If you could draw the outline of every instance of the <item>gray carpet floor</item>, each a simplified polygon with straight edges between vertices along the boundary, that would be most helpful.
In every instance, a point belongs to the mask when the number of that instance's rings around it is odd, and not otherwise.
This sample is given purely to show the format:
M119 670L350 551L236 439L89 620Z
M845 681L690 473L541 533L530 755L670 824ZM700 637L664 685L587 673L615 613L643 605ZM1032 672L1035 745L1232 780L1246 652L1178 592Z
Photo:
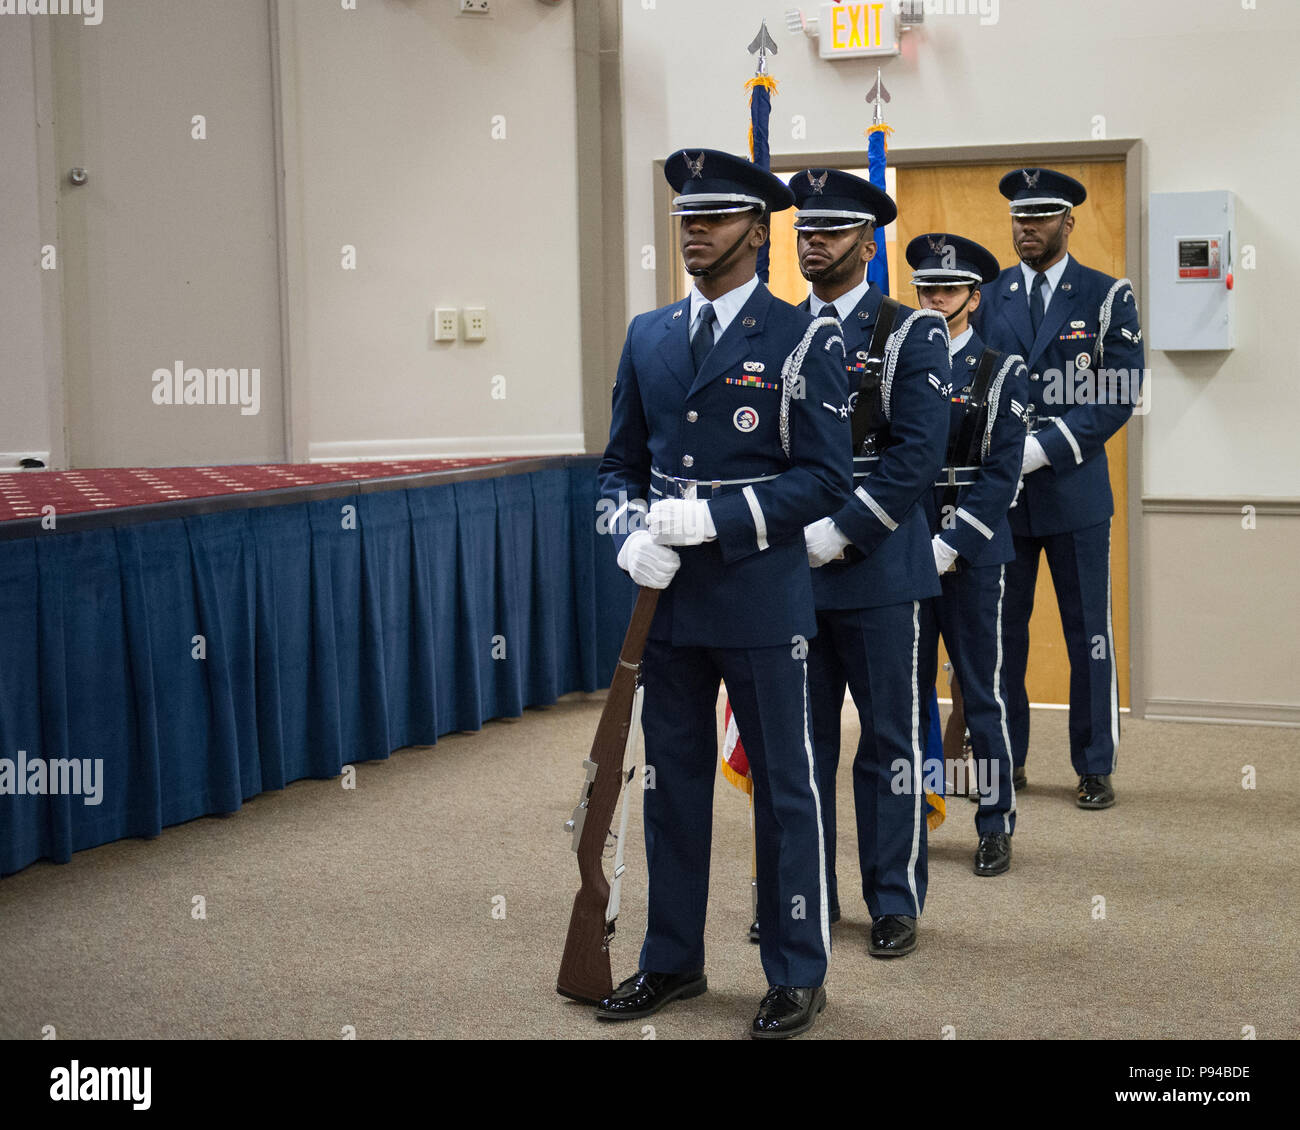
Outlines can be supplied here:
M640 1023L607 1025L553 991L578 869L564 831L602 704L599 696L570 696L556 706L359 766L352 791L338 781L303 781L250 800L238 814L174 826L152 841L125 841L78 853L68 865L38 864L0 881L0 1037L37 1039L50 1024L60 1038L479 1038L742 1038L766 987L755 946L748 944L750 845L745 797L718 777L707 945L709 992ZM948 821L930 836L930 886L916 953L886 962L866 955L869 918L860 897L848 756L841 764L839 870L844 919L834 928L827 1011L808 1038L1240 1039L1248 1026L1262 1039L1300 1037L1300 730L1125 721L1115 809L1086 813L1075 808L1063 711L1037 710L1010 874L989 880L972 875L973 805L950 798ZM622 917L613 946L614 981L634 970L646 919L639 804L632 815ZM845 710L845 749L857 741L856 717ZM1257 788L1241 787L1245 765L1255 766Z

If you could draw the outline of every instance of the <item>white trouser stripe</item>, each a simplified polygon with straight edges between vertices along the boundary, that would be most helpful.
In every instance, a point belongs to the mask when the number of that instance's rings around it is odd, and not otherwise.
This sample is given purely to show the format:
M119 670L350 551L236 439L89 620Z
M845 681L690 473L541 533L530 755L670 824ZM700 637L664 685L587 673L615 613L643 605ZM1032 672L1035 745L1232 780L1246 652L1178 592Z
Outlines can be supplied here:
M1111 592L1111 550L1110 527L1108 522L1107 587L1107 639L1110 663L1110 697L1111 729L1113 745L1111 772L1115 770L1120 739L1117 670L1112 623Z
M819 862L819 889L821 934L826 955L828 960L831 949L826 862L826 854L820 795L817 785L815 760L809 727L810 709L806 660L803 664L804 674L804 744L809 767L811 789L815 804L818 834Z
M762 551L768 548L765 519L759 502L752 486L743 487L742 493L749 507L755 527L758 551Z
M1014 762L1009 735L1007 710L999 689L1003 656L1002 612L1005 587L1005 565L1000 566L999 586L999 597L996 616L996 659L993 680L993 693L999 708L1001 729L1008 768L1008 784L1011 790L1011 807L1004 815L1004 832L1011 835L1010 814L1016 811L1016 799L1013 779L1014 775Z
M899 526L870 495L864 488L860 487L853 492L889 530L894 532Z
M971 525L988 540L992 540L994 536L994 531L989 528L963 508L958 508L956 512L956 516L964 520Z
M911 852L907 867L908 884L913 898L915 917L920 918L919 897L916 886L916 864L918 860L922 818L923 778L922 752L920 742L920 703L918 666L919 654L919 601L913 601L914 613L914 630L912 676L912 726L914 806Z
M1066 438L1073 452L1076 461L1076 465L1082 463L1083 459L1080 448L1075 438L1061 417L1057 417L1055 421L1057 426Z

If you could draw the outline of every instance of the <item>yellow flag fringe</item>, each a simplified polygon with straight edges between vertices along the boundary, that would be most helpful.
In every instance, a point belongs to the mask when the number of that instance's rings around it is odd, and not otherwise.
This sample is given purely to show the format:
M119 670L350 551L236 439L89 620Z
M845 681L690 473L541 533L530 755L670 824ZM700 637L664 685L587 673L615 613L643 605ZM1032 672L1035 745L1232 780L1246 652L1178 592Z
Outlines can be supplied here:
M770 94L778 94L778 81L770 75L758 75L746 81L743 88L750 91L751 105L753 88L762 87L768 90ZM754 149L753 128L752 121L748 131L748 145L750 160L754 160Z
M888 151L888 142L889 136L896 132L889 125L882 123L870 127L864 131L864 136L869 139L872 134L876 132L883 132L886 152Z
M725 760L720 760L720 765L723 775L733 786L747 794L752 794L753 783L751 777L739 775Z

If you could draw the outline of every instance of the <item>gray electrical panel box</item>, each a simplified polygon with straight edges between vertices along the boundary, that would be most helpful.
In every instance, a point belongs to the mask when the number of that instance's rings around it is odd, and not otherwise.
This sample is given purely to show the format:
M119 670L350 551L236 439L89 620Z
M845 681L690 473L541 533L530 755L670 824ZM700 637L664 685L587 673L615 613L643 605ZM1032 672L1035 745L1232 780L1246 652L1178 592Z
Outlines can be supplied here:
M1232 273L1235 250L1235 195L1227 190L1177 193L1152 193L1149 198L1149 249L1150 285L1148 291L1147 336L1151 348L1161 350L1228 350L1234 348L1235 308Z

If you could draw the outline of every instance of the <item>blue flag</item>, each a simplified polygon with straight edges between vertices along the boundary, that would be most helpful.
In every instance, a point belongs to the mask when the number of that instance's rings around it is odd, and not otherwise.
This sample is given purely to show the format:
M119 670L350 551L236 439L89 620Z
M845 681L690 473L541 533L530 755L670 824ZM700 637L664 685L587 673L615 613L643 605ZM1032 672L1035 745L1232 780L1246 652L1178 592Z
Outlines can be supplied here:
M887 191L886 178L887 157L886 146L886 137L889 127L882 125L872 127L868 132L868 180L882 191ZM890 295L888 254L883 238L878 238L876 254L867 266L867 280L877 285L885 295Z
M769 124L771 108L770 94L776 90L776 80L767 75L758 75L746 83L746 88L750 90L750 113L751 117L750 140L750 156L755 165L770 172ZM766 242L759 250L757 264L757 274L761 282L767 284L769 276L769 246Z

